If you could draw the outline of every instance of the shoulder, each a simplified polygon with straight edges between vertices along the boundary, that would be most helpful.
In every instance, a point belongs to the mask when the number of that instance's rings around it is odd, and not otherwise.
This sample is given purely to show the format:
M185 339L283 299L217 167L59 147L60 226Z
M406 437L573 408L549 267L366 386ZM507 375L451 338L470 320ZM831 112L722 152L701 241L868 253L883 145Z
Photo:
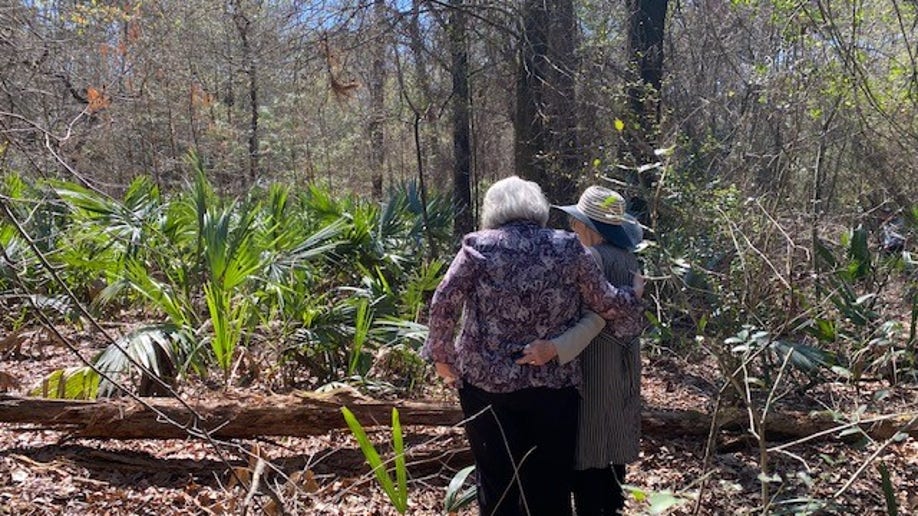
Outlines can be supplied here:
M584 247L580 243L575 234L565 231L542 227L532 224L525 225L509 225L494 229L483 230L468 234L463 238L462 245L463 252L476 256L483 256L510 251L514 253L523 252L527 254L552 255L573 255L585 253Z
M499 229L489 229L487 230L482 230L466 234L462 240L462 249L478 249L485 248L500 240L502 231Z
M462 244L473 247L484 246L498 242L517 239L530 240L540 240L565 245L570 245L574 243L579 243L575 234L567 231L542 227L536 224L519 224L512 223L493 229L485 229L466 234L463 238Z
M632 251L624 249L608 244L604 244L597 246L589 248L601 257L601 261L612 266L624 267L630 270L635 270L636 265L638 264L637 257Z
M601 266L604 262L603 258L599 249L595 245L587 248L596 263Z
M542 230L544 238L553 244L562 247L582 251L583 247L576 235L571 232L562 230L546 228Z

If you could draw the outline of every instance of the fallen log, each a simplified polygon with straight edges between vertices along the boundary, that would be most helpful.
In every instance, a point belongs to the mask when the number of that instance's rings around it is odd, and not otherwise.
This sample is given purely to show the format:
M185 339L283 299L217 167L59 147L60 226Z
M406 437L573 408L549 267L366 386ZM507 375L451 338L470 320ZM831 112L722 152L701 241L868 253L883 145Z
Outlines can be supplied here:
M197 420L179 400L164 398L145 398L142 403L126 399L86 401L49 399L0 395L0 423L28 424L34 428L59 430L80 438L137 439L159 439L182 438L207 432L214 438L252 438L260 436L305 436L326 434L332 430L348 428L339 408L346 405L365 426L390 424L392 407L399 409L401 425L452 426L460 423L463 418L460 408L451 404L409 401L376 401L335 392L328 394L306 393L268 396L248 395L186 402L202 417ZM649 408L643 412L642 429L644 434L659 437L706 436L710 429L711 415L699 411ZM795 412L772 413L766 422L767 436L770 441L786 441L805 437L841 426L830 414ZM918 426L915 422L916 413L893 416L861 426L862 431L876 439L886 439L901 431L918 439ZM748 416L744 410L730 408L719 412L719 426L723 431L742 432L748 426ZM827 437L837 436L837 432L830 432Z
M365 426L390 424L392 407L398 408L402 425L449 426L462 420L461 410L454 405L406 401L390 402L369 400L343 395L302 393L296 395L248 396L231 396L214 399L184 401L202 418L198 419L179 400L168 398L144 398L142 403L129 399L115 399L88 401L51 399L0 395L0 423L16 423L68 432L75 437L121 439L160 439L181 438L206 432L215 438L252 438L260 436L291 436L298 437L327 434L330 430L348 428L339 408L346 405Z

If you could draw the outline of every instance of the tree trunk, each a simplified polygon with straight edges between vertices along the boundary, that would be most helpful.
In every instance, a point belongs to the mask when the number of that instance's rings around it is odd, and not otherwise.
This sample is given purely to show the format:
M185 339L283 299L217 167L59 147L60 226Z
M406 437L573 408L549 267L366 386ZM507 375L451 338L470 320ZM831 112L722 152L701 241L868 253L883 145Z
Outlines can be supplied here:
M390 403L370 401L347 396L304 393L300 395L263 397L257 396L244 396L188 403L203 419L199 421L176 399L145 398L143 402L155 411L133 400L121 399L90 401L23 398L0 395L0 422L28 424L72 432L74 436L93 438L133 439L138 438L181 438L207 430L214 438L250 438L258 436L298 436L321 435L335 429L348 428L339 408L346 405L364 425L390 424L392 407L398 408L401 424L429 426L452 425L462 420L462 413L458 406L427 403L407 402ZM191 431L164 421L157 412L182 425L186 425Z
M176 399L154 398L143 399L145 404L191 430L165 422L159 414L133 400L111 400L91 401L57 400L0 395L0 422L34 425L38 428L71 432L75 437L125 439L143 438L148 439L183 438L206 429L215 438L253 438L259 436L304 436L325 434L332 430L347 428L339 407L347 406L365 426L390 425L392 407L398 408L402 425L451 426L461 423L463 416L458 405L407 401L389 402L373 401L353 396L348 390L325 394L303 393L285 396L243 396L190 403L202 418L199 422ZM710 415L695 411L646 409L643 414L642 432L662 438L707 435L710 427ZM829 415L813 415L802 412L772 413L764 424L770 440L789 440L807 436L839 426ZM918 426L913 412L868 425L862 425L863 430L874 439L887 439L901 430L918 439ZM721 430L743 432L748 422L746 410L726 409L720 413ZM827 437L838 435L832 431Z
M538 0L526 0L523 6L523 33L520 45L516 92L516 103L514 125L515 168L519 176L541 183L546 175L544 155L546 148L545 110L543 94L544 85L549 79L549 65L547 56L548 38L548 14L546 2Z
M552 157L550 175L547 181L553 203L566 204L577 200L577 188L584 162L580 145L576 88L576 82L579 66L577 53L578 41L578 32L573 0L553 0L551 13L549 59L552 66L552 82L547 97L550 113L549 155Z
M408 27L408 34L414 62L414 70L420 94L417 96L422 100L417 103L423 107L425 122L429 125L435 123L438 116L437 110L432 100L435 96L431 82L431 75L427 63L432 53L426 46L422 29L422 5L425 0L412 0L412 12ZM422 132L422 139L425 151L423 155L423 168L436 184L444 184L448 177L440 162L442 160L436 128L429 127Z
M630 71L633 75L628 82L627 93L630 113L626 125L626 145L619 149L619 158L624 164L636 167L655 162L654 150L657 146L660 118L660 94L662 86L663 71L665 19L668 7L668 0L627 0L629 18L627 40ZM631 200L631 210L639 215L644 223L649 223L648 217L647 194L654 183L656 170L652 169L645 172L638 172L633 181L640 187L642 194Z
M236 2L234 6L233 19L240 39L244 72L248 80L250 116L249 121L248 153L249 155L248 172L250 184L254 184L258 180L259 157L259 140L258 136L259 116L257 81L257 67L251 41L250 41L252 21L245 13L241 2Z
M385 57L387 49L384 24L385 16L385 5L383 0L374 0L374 22L377 33L377 47L374 52L369 88L371 106L370 119L368 127L370 149L371 185L373 197L378 200L383 198L383 180L385 161L384 145L385 97Z
M520 47L515 120L515 156L517 173L540 184L547 197L554 202L567 202L573 200L582 160L577 133L575 81L577 69L576 52L576 21L572 0L527 0L523 7L523 32Z
M469 68L467 47L466 16L463 10L463 0L451 0L450 23L448 27L452 64L453 140L454 156L453 185L454 236L459 237L473 230L474 226L471 210L471 145L470 122L469 81Z

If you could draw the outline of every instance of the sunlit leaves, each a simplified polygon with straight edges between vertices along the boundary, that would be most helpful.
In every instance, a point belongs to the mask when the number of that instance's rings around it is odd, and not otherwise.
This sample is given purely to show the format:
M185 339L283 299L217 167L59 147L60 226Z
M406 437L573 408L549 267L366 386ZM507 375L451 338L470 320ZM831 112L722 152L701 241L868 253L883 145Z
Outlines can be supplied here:
M183 361L189 354L192 348L192 343L179 327L171 324L156 324L139 328L125 335L106 348L94 361L95 367L116 380L136 369L135 363L140 365L162 381L169 384L175 374L183 365ZM109 396L117 393L116 386L103 378L99 386L99 396Z
M671 509L686 502L687 498L675 494L668 490L658 491L650 491L631 485L623 485L622 487L625 492L631 495L634 500L645 507L648 513L655 515L665 513Z
M42 380L41 385L31 391L29 395L57 399L94 399L98 393L100 377L93 369L83 366L55 370Z
M277 328L279 320L292 343L278 354L303 364L315 378L329 380L349 373L366 374L375 351L382 345L408 344L415 348L426 327L397 328L398 321L418 319L426 298L442 276L443 262L426 260L424 250L428 227L422 222L420 196L412 184L395 191L383 205L350 196L335 197L329 191L314 187L306 194L295 194L287 187L254 188L239 199L226 198L214 190L201 157L191 156L188 162L195 173L187 188L166 198L149 178L138 178L117 198L72 183L52 182L53 190L33 190L15 176L7 176L4 188L8 194L48 195L52 202L40 203L52 232L42 240L53 263L78 292L91 292L94 305L101 309L115 302L122 308L143 308L145 315L168 325L168 333L154 327L124 336L119 343L128 353L111 346L96 361L110 375L125 382L137 379L137 363L147 370L146 377L182 375L190 365L206 375L206 365L218 366L227 382L240 346L248 345L261 328ZM0 223L0 239L10 259L0 271L12 280L34 262L25 243L16 238L15 228ZM428 201L429 231L437 238L447 238L452 211L447 198L436 195ZM48 313L56 315L70 299L51 294L33 299ZM110 393L116 388L105 383L103 392ZM67 248L57 247L57 233ZM386 318L388 327L378 324L377 318ZM49 231L35 230L34 235L45 235Z
M402 438L402 430L397 409L392 408L392 439L396 477L394 481L376 449L367 436L361 424L353 413L346 406L341 409L348 426L355 437L380 486L396 510L401 514L405 514L408 506L407 479L407 472L404 454L404 446Z

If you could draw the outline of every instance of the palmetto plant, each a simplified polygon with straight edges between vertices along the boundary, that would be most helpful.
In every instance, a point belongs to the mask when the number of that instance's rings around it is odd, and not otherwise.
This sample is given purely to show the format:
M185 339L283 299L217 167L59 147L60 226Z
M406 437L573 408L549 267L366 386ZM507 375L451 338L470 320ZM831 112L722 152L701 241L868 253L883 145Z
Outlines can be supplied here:
M55 248L65 219L60 208L47 200L50 195L48 189L29 183L17 174L7 173L0 184L0 193L4 207L16 221L29 235L39 250L46 253ZM3 253L0 257L0 289L5 297L14 301L7 304L8 311L16 305L22 306L27 297L39 292L45 297L53 298L59 291L42 277L40 263L37 256L29 244L22 236L14 223L0 211L0 249Z
M291 312L299 303L289 303L311 284L298 281L316 274L310 262L321 261L335 246L334 238L346 227L340 220L308 226L305 219L289 212L286 188L271 186L266 195L254 189L243 201L221 199L210 185L199 160L191 160L197 174L189 189L167 203L147 179L136 179L120 201L69 183L56 183L56 192L69 209L73 221L71 239L90 242L90 236L105 242L105 259L94 262L109 285L97 299L102 303L119 299L158 310L169 322L140 328L122 338L118 344L137 362L146 367L145 374L160 376L166 371L184 374L189 367L203 374L209 361L217 365L227 383L235 351L260 322L297 315ZM96 357L96 365L115 376L129 372L132 364L115 344ZM75 260L93 261L74 252ZM100 394L112 393L114 389L102 388Z
M425 328L399 329L399 320L414 324L427 295L439 279L443 263L427 259L424 234L449 236L450 207L441 197L428 202L430 230L422 224L418 194L410 185L393 192L386 203L378 204L353 197L336 197L316 186L297 196L281 185L253 189L240 199L223 198L209 183L202 161L192 156L193 180L187 189L167 199L149 179L137 178L119 200L68 182L52 183L62 211L67 217L66 236L71 250L55 252L56 263L73 285L101 278L107 285L94 302L139 306L162 315L162 319L129 333L96 357L96 366L115 378L132 372L132 362L142 366L142 377L162 377L168 382L192 370L202 375L214 364L228 384L238 347L248 345L253 334L266 329L279 341L292 344L278 347L289 365L304 364L312 376L330 381L346 375L365 374L378 345L415 340L401 335L422 334ZM65 384L70 377L83 383L88 372L59 372L55 378ZM108 395L116 390L103 382L92 391ZM74 392L78 389L46 389L55 393Z

